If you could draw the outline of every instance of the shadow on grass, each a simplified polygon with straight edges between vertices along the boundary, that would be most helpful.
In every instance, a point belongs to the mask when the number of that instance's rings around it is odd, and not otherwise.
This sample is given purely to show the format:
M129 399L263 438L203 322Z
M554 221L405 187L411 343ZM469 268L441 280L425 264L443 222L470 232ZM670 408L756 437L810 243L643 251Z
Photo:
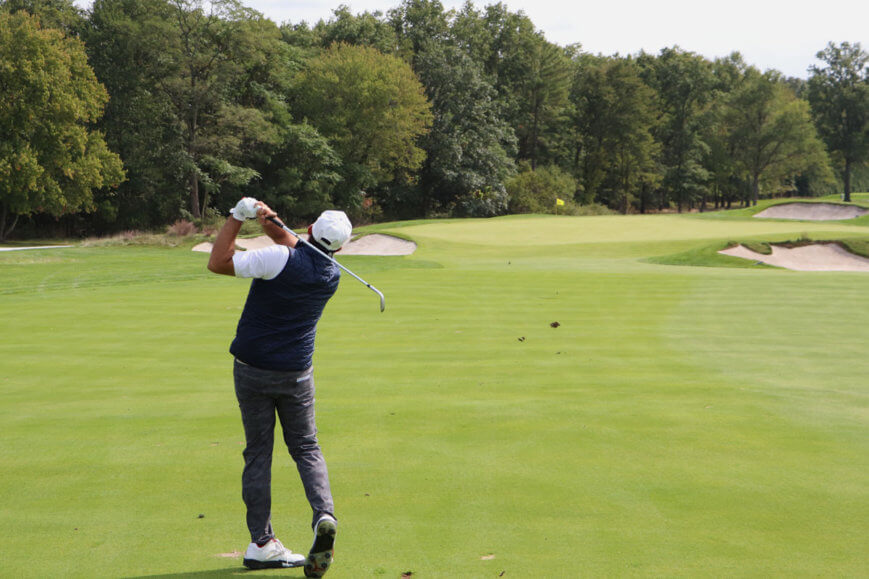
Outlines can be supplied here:
M206 579L211 578L217 579L218 578L238 576L250 573L252 571L240 566L235 566L228 568L203 571L183 572L177 573L131 576L125 578L128 579L158 579L163 578L168 579L185 577Z

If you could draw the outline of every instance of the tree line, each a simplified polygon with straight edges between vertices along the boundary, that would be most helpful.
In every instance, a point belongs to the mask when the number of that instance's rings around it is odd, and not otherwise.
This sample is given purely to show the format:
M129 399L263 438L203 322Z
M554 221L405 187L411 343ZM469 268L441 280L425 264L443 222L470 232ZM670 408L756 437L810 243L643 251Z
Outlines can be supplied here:
M655 54L597 55L549 42L528 17L501 4L446 10L439 0L404 0L390 11L354 14L340 5L328 21L277 24L235 0L96 0L86 12L67 0L0 0L0 239L17 227L57 226L72 235L161 227L180 218L208 222L246 194L264 199L291 223L304 223L329 206L343 208L357 221L555 211L557 198L566 202L561 211L608 210L623 212L678 211L756 203L759 198L784 194L815 195L869 188L869 56L858 43L827 44L806 81L748 65L738 52L714 61L674 45Z

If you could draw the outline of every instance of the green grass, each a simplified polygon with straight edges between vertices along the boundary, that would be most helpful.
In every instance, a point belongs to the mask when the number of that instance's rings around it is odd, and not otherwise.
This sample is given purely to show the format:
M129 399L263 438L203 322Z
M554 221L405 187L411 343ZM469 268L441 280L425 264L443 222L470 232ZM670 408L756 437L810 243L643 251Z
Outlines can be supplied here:
M414 256L390 258L338 257L387 296L387 311L379 314L376 296L347 276L321 322L316 359L319 434L330 468L340 524L335 566L327 578L413 577L865 576L869 513L867 411L868 275L855 273L798 273L766 267L702 267L737 263L712 251L733 239L866 238L866 228L849 224L768 222L689 216L526 217L400 224L370 228L412 238L420 244ZM1 391L0 442L4 576L129 577L133 576L218 577L243 573L239 560L217 556L244 548L247 540L240 486L242 430L232 387L228 349L248 283L206 273L206 256L180 247L112 246L0 253ZM309 547L309 512L289 458L278 447L274 472L274 525L284 543L298 552ZM650 263L650 259L695 252L679 266ZM300 569L254 574L301 578Z
M834 202L839 198L832 196L828 198L806 199L769 200L759 202L758 206L740 209L682 216L677 217L695 220L700 223L714 222L717 226L706 230L721 234L728 230L733 236L726 239L722 236L707 244L690 244L671 254L653 254L644 261L662 265L681 265L738 268L767 268L766 264L718 254L720 250L739 244L743 245L755 252L768 255L772 253L771 244L794 246L816 242L837 242L853 253L869 258L869 216L843 221L797 221L785 219L772 219L754 220L753 216L773 205L797 202ZM674 235L689 233L694 230L681 227L674 231ZM858 203L869 194L854 194L854 200Z
M772 248L770 243L766 242L751 241L747 241L742 244L750 250L763 255L772 255Z

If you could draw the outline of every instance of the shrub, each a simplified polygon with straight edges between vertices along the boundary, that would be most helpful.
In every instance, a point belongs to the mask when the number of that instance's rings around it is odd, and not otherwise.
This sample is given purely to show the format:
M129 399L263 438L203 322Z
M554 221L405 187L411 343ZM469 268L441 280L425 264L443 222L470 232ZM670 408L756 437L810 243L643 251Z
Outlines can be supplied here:
M504 214L508 208L508 194L502 189L497 189L487 188L484 190L476 190L467 194L459 196L456 200L452 210L452 214L459 217L492 217Z
M509 198L509 213L555 213L557 208L556 203L557 199L565 200L565 208L558 211L560 213L571 213L566 204L572 201L577 188L576 181L572 176L555 166L549 166L532 170L526 167L519 174L507 181L506 187Z
M363 196L362 201L359 207L347 210L348 216L354 226L360 226L380 222L383 217L383 211L380 205L374 197L368 196Z
M197 228L192 222L182 219L175 221L173 224L167 227L167 234L171 236L184 237L191 235L197 232Z
M597 203L592 203L584 205L575 204L567 201L563 212L559 209L559 213L567 214L577 216L590 216L613 215L618 213L604 205Z

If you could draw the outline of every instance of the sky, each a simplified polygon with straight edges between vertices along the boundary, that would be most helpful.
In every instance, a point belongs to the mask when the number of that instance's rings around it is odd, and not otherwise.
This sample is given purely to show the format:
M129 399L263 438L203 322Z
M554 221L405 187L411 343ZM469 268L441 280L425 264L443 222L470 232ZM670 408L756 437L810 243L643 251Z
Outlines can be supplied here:
M869 0L731 0L727 2L704 2L696 0L597 0L590 2L575 0L503 0L511 12L523 11L549 41L563 46L580 42L584 51L595 54L635 54L640 51L656 54L663 48L675 45L711 59L739 51L747 63L762 70L775 69L789 76L807 78L809 66L821 64L814 56L829 43L858 42L869 51ZM243 4L260 12L278 24L306 22L313 24L321 19L330 20L334 9L344 3L353 14L378 11L385 13L400 4L400 0L241 0ZM464 0L441 0L446 9L460 9ZM479 9L497 2L474 0L474 5Z

